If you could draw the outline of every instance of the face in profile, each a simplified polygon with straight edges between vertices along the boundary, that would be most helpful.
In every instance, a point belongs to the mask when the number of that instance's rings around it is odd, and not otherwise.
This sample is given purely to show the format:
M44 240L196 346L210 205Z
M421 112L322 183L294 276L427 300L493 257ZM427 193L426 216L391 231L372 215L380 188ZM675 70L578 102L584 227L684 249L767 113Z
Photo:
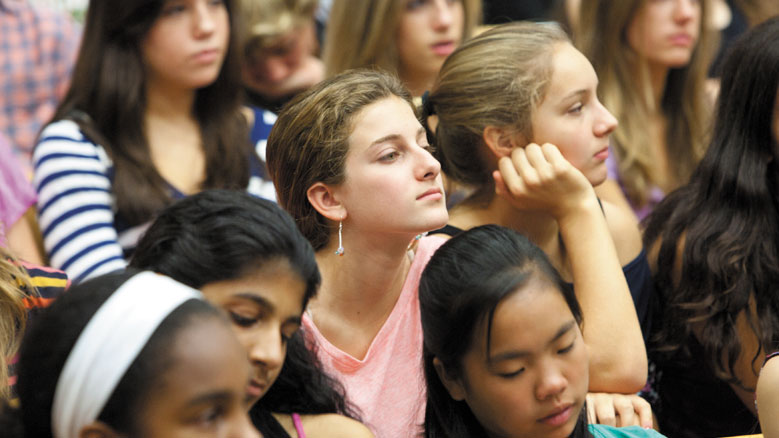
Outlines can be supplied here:
M552 74L543 99L534 109L532 115L533 142L540 144L551 143L557 146L564 157L585 175L594 187L600 184L608 177L605 161L608 156L609 136L617 126L617 120L600 102L597 96L598 77L588 59L570 44L565 43L557 46L552 59Z
M501 301L496 308L490 326L484 319L474 332L470 347L462 359L459 375L450 376L437 365L438 372L453 399L464 400L489 435L496 437L567 437L572 433L584 404L588 385L588 355L579 327L561 292L548 281L535 274L527 284Z
M166 0L163 5L161 13L141 43L141 50L148 83L175 89L196 89L210 85L218 76L228 49L230 30L229 16L224 0Z
M334 189L334 196L341 201L347 213L344 224L344 231L361 231L367 233L416 234L444 226L448 220L439 163L430 153L425 130L418 121L409 103L399 97L391 96L377 101L365 107L356 114L352 121L353 130L349 138L349 150L345 162L345 181Z
M395 42L397 46L399 61L399 71L402 79L407 80L407 76L426 76L434 78L447 56L453 52L461 43L464 31L464 8L462 0L400 0L407 2L397 30Z
M287 341L299 329L306 285L299 274L295 272L288 261L282 258L264 262L253 269L246 270L245 274L235 279L214 282L204 285L201 289L207 300L225 312L232 323L233 330L244 348L244 363L248 354L251 374L246 389L252 404L261 398L268 390L280 373L286 355Z
M668 68L677 68L685 66L689 63L701 32L702 16L701 0L645 0L628 25L626 32L628 44L640 56L644 58L652 65Z
M177 333L168 361L168 367L150 393L139 418L141 424L139 436L150 438L203 437L260 437L248 417L249 400L246 394L246 386L249 379L249 367L245 359L246 353L225 322L219 318L210 317L194 319L188 326Z

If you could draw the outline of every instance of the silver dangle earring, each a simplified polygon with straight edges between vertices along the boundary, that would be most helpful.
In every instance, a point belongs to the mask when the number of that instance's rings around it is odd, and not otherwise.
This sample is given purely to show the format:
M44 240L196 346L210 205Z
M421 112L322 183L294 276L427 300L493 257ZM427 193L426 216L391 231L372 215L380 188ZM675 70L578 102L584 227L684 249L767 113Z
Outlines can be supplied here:
M335 252L335 254L339 256L343 256L344 254L344 249L342 239L342 231L343 225L342 221L339 221L338 236L339 247L338 248Z

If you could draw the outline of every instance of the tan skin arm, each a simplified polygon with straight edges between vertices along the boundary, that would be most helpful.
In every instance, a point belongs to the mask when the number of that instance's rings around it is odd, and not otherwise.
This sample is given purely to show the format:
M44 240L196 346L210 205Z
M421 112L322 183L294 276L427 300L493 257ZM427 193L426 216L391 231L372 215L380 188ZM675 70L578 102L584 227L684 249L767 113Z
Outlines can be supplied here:
M363 424L355 420L345 416L337 414L320 414L318 415L301 415L301 420L307 437L312 438L374 438L374 434ZM291 416L287 414L278 414L274 413L273 415L291 437L297 435Z
M499 170L494 173L497 193L507 199L519 209L545 211L556 219L568 253L577 296L584 316L583 336L590 350L590 372L589 391L595 392L634 393L642 388L647 378L647 356L637 316L609 229L591 186L584 176L563 158L555 146L546 143L543 147L532 144L523 149L519 148L512 150L511 158L505 157L499 160Z
M760 422L764 438L779 438L779 358L773 358L767 362L760 375L757 386L757 404Z
M41 265L45 265L45 261L40 248L40 240L36 229L35 214L34 209L30 208L22 217L7 230L6 236L8 247L11 252L15 257L33 264Z

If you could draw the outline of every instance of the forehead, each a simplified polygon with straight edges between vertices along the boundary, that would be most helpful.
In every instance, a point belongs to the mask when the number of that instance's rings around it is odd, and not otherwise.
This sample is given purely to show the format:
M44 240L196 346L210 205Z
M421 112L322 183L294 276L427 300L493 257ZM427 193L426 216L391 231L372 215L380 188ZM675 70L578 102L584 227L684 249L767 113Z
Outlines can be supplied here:
M556 46L551 62L551 79L545 97L552 99L565 97L572 92L581 90L594 89L597 85L598 79L593 67L587 58L569 43L561 43Z
M276 311L294 314L299 314L302 307L306 286L303 279L286 258L279 258L264 261L254 269L249 269L238 278L215 282L204 285L201 289L208 300L218 304L222 304L238 296L248 300L252 299L256 302L266 304Z
M369 147L375 140L391 135L408 135L415 139L421 126L410 104L402 98L393 95L378 100L364 107L356 113L352 120L352 131L349 137L350 152Z
M495 309L491 323L489 352L491 356L508 350L535 351L542 350L558 333L561 327L575 320L573 315L560 290L551 283L534 275L529 282L502 300ZM486 336L482 336L484 346L486 349Z
M245 386L248 376L248 364L245 353L225 321L215 316L195 317L183 328L179 330L170 351L171 365L162 377L164 384L159 386L160 390L166 390L166 398L185 401L207 392L231 390Z

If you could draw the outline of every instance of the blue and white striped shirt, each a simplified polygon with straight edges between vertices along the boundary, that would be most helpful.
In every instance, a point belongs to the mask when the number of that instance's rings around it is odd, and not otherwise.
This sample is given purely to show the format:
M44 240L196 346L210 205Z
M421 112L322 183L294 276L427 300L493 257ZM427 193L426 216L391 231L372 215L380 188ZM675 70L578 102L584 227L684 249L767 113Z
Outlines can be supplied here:
M116 208L115 197L112 190L113 164L102 146L96 144L84 136L76 123L70 120L61 120L44 127L33 155L35 188L38 192L38 217L46 250L52 267L65 271L74 283L106 273L125 268L126 262L149 223L130 227ZM260 111L255 111L255 126L252 132L252 141L258 154L250 155L250 178L247 191L256 196L276 200L272 183L267 179L264 162L265 140L275 117L272 113L264 114ZM171 195L175 200L186 196L171 186Z

